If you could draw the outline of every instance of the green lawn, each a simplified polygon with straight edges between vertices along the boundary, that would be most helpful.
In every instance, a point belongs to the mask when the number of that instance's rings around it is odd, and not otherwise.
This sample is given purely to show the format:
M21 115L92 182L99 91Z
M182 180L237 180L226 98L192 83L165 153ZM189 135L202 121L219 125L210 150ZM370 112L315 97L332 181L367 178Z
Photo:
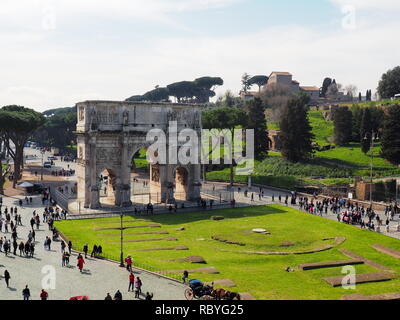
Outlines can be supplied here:
M127 229L125 233L153 231L168 231L169 235L124 235L127 240L168 237L177 237L178 241L165 241L128 243L124 243L124 253L132 255L134 261L146 264L162 270L177 270L204 267L215 267L221 274L190 274L190 278L198 278L203 281L230 279L238 285L231 290L241 292L249 292L258 299L340 299L342 295L356 293L369 295L396 292L400 291L400 280L396 278L392 281L358 285L356 291L333 288L321 280L322 277L341 275L341 268L333 268L310 271L300 271L297 266L304 263L323 262L349 259L338 251L338 248L344 248L400 272L400 260L378 252L369 246L378 243L400 251L400 241L395 239L346 225L277 205L271 206L218 210L220 211L173 214L144 218L125 217L125 225L133 226L155 223L162 224L161 228L143 228ZM102 245L105 252L119 259L119 231L96 231L95 228L119 226L119 218L106 218L104 219L82 220L56 222L56 226L73 242L75 249L81 249L86 242L91 246L95 243ZM322 239L343 236L347 240L338 247L323 252L301 255L259 255L242 253L244 250L269 251L305 250L319 247L325 244L333 244L332 240L324 241ZM188 246L188 251L153 251L141 252L134 249L171 247L177 245ZM188 256L202 256L207 262L206 266L174 261ZM355 267L358 273L379 272L366 264ZM214 235L226 240L242 242L245 246L222 243L211 239ZM266 228L272 235L255 234L250 231L254 228ZM213 215L225 216L225 220L215 221L209 218ZM280 247L285 240L293 243L293 247ZM290 265L296 271L289 273L284 270ZM185 231L176 231L180 227L184 227Z
M347 106L351 107L351 106L370 107L382 105L387 106L394 104L399 104L400 102L400 100L382 100L380 101L373 101L356 103L350 104L352 103L346 104L342 104L342 106Z
M345 167L350 167L354 169L353 176L370 176L370 171L371 153L365 154L361 151L360 143L352 143L344 147L338 147L329 151L317 152L314 156L324 160L328 160L330 163ZM373 156L373 171L375 177L382 177L400 175L400 169L397 167L391 164L380 156L381 147L379 143L374 147Z
M323 146L327 145L332 144L331 140L334 134L334 128L333 121L327 121L325 120L321 111L310 110L308 113L308 117L310 124L313 129L312 131L315 137L314 140L318 145ZM273 122L267 122L267 126L269 130L280 130L279 123Z
M334 133L334 128L333 121L326 121L323 116L323 114L319 111L314 111L312 110L308 112L308 115L311 127L313 128L312 131L315 137L314 140L319 146L323 146L332 144L332 140Z

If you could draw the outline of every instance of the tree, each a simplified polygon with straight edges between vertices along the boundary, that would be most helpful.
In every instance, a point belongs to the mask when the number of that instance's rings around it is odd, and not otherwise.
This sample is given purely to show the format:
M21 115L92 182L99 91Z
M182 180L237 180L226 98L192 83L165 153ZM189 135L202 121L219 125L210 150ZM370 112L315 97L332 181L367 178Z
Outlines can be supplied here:
M75 143L76 137L74 133L76 129L77 119L77 112L70 112L68 113L58 113L46 118L45 122L41 129L36 131L33 135L32 140L33 140L47 146L52 147L63 149L72 144Z
M248 80L248 84L251 86L256 85L259 87L259 92L261 92L261 87L267 84L269 78L267 77L269 76L261 75L257 75L252 77Z
M373 106L374 107L369 107L369 108L371 115L371 130L377 133L378 132L382 129L383 129L383 123L385 115L384 110L381 108Z
M360 130L360 139L362 152L366 154L370 149L371 148L372 128L371 113L369 108L364 108L363 113Z
M342 107L337 109L334 113L334 140L335 144L341 146L345 145L351 141L352 137L352 113L348 107Z
M271 109L271 116L270 120L274 122L279 122L281 118L282 111L287 104L290 99L296 98L296 95L290 87L285 85L279 84L271 84L261 92L259 96L262 100L264 105Z
M255 145L254 148L255 156L257 160L263 160L268 154L268 140L267 123L265 115L265 106L260 98L255 98L248 102L247 106L248 114L248 119L246 129L250 129L254 130L254 141Z
M215 87L223 85L223 79L219 77L206 77L197 78L193 81L183 81L170 84L166 87L159 87L158 85L152 90L142 95L135 95L125 100L128 101L135 102L146 101L157 102L168 101L170 96L175 97L178 103L182 102L206 103L210 102L210 98L216 96Z
M224 101L223 99L224 106L230 108L235 106L235 98L232 92L228 90L225 94L224 97Z
M131 96L131 97L126 99L126 101L133 102L138 102L143 101L143 95L133 95L135 96Z
M176 98L178 103L180 103L182 99L192 99L195 95L196 89L194 83L190 81L183 81L179 82L173 83L167 86L170 95Z
M167 101L169 98L169 91L167 88L163 87L158 87L148 92L143 95L141 101L147 101L154 102Z
M372 91L371 90L367 90L366 95L366 101L371 101L372 99Z
M390 107L389 108L386 116L384 122L384 127L383 127L381 140L382 146L382 156L390 162L395 165L400 165L400 121L399 123L400 115L400 105L397 104Z
M359 106L354 106L351 108L352 114L352 141L357 143L360 142L361 130L361 125L363 114L363 108L362 108Z
M321 90L321 97L326 97L327 92L329 87L332 83L332 79L327 77L327 78L324 79L323 84Z
M231 135L231 141L234 141L234 129L239 126L245 127L247 123L247 116L246 112L242 109L238 108L226 108L216 108L204 111L202 114L202 124L204 129L217 129L221 130L228 129ZM230 167L230 184L233 185L234 181L234 164L232 160ZM233 148L231 148L231 160L233 157ZM210 154L213 152L211 150Z
M30 109L20 106L13 105L11 106L6 106L0 109L0 126L3 135L7 143L7 147L10 154L14 161L14 173L13 188L15 188L21 173L21 168L23 164L23 153L24 147L29 138L33 133L36 130L45 123L45 118L42 114ZM10 146L9 141L11 140L15 146L15 150Z
M307 115L307 109L303 98L297 98L289 100L282 113L280 124L281 151L284 158L292 162L297 162L309 159L311 157L313 150L312 143L313 137L312 130Z
M197 94L196 92L197 102L202 103L208 103L210 100L210 98L215 96L215 91L214 91L217 86L222 86L224 83L223 79L219 77L204 77L196 79L195 79L194 83L197 88Z
M251 77L249 74L245 73L244 73L242 77L241 84L242 82L242 89L245 93L246 92L251 88L251 84L250 86L249 81Z
M400 93L400 66L398 66L393 69L389 70L384 74L383 74L378 86L377 90L381 98L385 99L389 99Z
M352 97L355 97L357 93L357 86L351 84L345 87L345 92L347 92L347 96L348 95Z
M335 97L337 96L339 92L339 88L334 79L332 83L330 86L329 86L327 91L326 94L329 97Z

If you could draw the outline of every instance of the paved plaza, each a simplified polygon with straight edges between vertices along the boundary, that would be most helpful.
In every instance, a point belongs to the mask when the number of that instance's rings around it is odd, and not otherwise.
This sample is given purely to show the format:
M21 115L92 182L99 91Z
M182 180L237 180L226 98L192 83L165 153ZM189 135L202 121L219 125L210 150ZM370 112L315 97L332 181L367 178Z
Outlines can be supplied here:
M51 251L45 250L43 244L45 237L51 235L47 224L41 224L39 230L36 231L35 253L34 258L27 258L13 255L12 253L7 256L1 251L0 256L0 273L2 277L0 281L0 300L22 299L22 291L27 284L30 288L32 299L38 300L40 292L45 283L52 284L48 280L51 272L55 271L55 289L48 290L50 300L64 300L74 296L88 295L90 299L104 299L108 292L113 296L116 291L120 289L124 300L134 300L134 292L128 292L128 273L124 268L120 268L117 263L99 260L88 257L84 266L84 273L81 274L76 266L76 253L72 253L70 260L70 267L61 267L61 243L52 241ZM143 284L142 290L144 294L148 291L154 293L154 299L168 300L172 299L176 300L185 299L184 294L185 285L139 270L134 270L135 276L139 276L142 280ZM18 243L27 240L30 227L29 221L34 210L38 213L42 220L43 207L39 196L34 197L32 205L19 207L18 202L21 197L4 198L2 209L12 206L18 206L18 213L22 216L23 226L18 226ZM10 288L7 288L3 276L6 268L11 275ZM11 233L0 232L0 236L11 238Z

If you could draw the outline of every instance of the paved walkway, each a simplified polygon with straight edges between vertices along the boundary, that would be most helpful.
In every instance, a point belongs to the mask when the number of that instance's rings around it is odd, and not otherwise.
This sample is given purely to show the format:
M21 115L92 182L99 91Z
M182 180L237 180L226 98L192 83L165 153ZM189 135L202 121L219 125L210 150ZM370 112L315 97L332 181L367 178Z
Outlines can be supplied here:
M61 267L61 247L60 242L52 242L51 251L44 250L43 243L46 236L52 236L46 224L42 224L36 234L35 258L28 258L17 256L0 253L0 300L22 299L21 290L28 284L33 299L38 300L40 291L45 284L50 270L55 271L55 289L48 290L50 300L61 300L68 299L72 296L87 295L92 299L104 299L108 291L112 296L119 288L124 299L134 300L134 293L128 291L128 272L124 269L119 267L116 263L88 258L84 267L85 272L81 274L76 266L76 254L73 253L70 259L70 267ZM148 291L154 293L154 299L173 300L185 299L184 294L185 285L142 271L134 270L135 276L139 276L144 284L142 290L144 294ZM30 228L29 222L34 209L42 219L43 210L40 197L35 197L32 204L22 208L17 205L19 197L3 198L3 212L5 207L18 206L18 213L22 215L23 226L18 227L18 238L17 242L26 241ZM6 269L11 273L10 288L7 288L3 276ZM0 232L0 236L11 238L11 233Z

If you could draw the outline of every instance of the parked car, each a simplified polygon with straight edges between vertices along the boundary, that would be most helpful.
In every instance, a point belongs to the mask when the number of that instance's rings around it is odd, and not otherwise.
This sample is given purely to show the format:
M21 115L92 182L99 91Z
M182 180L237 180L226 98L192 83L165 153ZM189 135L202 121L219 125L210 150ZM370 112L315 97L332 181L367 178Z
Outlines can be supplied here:
M46 168L51 168L52 166L51 162L44 162L44 163L43 167Z

